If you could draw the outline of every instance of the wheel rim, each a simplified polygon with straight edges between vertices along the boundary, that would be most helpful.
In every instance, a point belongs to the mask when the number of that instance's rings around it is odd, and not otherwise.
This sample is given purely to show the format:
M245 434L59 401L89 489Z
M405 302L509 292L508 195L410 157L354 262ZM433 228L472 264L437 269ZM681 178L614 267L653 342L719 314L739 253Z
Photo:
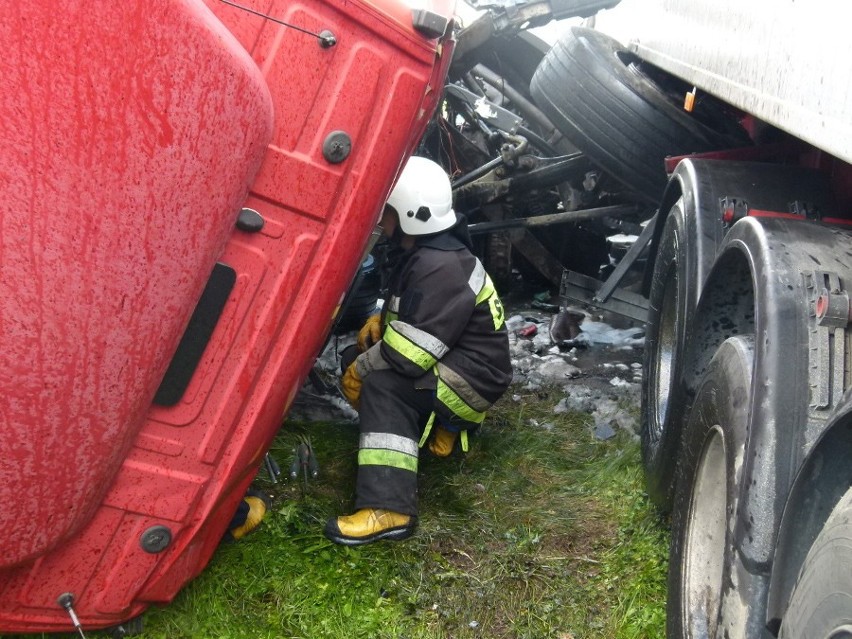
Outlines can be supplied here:
M828 635L826 639L852 639L852 625L846 625L846 624L841 627L839 627L834 630Z
M727 467L724 440L720 426L715 426L709 433L696 473L689 511L683 557L682 600L685 604L683 626L692 636L715 636L720 603L721 587L724 563L727 503Z
M660 439L669 412L669 400L674 380L674 363L677 355L678 295L678 279L674 262L666 276L660 312L659 325L657 337L658 355L655 361L656 365L653 378L654 384L653 392L655 417L651 433L655 441Z

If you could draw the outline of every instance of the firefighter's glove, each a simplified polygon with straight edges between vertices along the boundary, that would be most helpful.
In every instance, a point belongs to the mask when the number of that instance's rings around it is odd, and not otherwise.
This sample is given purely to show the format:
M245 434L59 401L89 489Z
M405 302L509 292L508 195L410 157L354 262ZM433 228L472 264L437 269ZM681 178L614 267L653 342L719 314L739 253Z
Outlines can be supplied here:
M356 365L357 361L353 361L346 370L342 377L341 384L342 390L346 398L355 410L358 410L362 384L362 380L356 369Z
M369 317L359 332L357 340L358 351L362 354L381 339L381 316L377 314Z

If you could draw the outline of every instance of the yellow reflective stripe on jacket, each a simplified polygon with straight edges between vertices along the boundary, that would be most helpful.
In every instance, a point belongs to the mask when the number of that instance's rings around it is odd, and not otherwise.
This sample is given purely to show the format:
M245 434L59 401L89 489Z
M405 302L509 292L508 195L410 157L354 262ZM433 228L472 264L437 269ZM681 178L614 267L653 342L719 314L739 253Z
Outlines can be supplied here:
M475 410L480 411L486 411L492 404L480 395L463 376L441 362L438 362L435 368L438 376L446 385L450 386L463 402Z
M437 384L437 396L438 400L450 409L457 416L469 422L478 424L482 422L486 413L477 411L471 407L449 386L439 378Z
M433 411L430 415L425 426L423 433L419 442L418 441L418 446L421 447L425 444L430 434L437 414Z
M386 304L386 310L384 320L384 327L387 327L392 321L396 321L398 318L400 302L400 296L391 296Z
M488 298L488 302L494 324L495 330L499 330L505 321L505 313L501 301L495 291L492 296Z
M392 324L387 327L383 337L384 344L389 347L398 352L401 356L410 361L425 371L431 368L437 362L437 357L423 348L414 343L406 336L401 333Z
M471 288L476 295L476 306L487 300L496 331L503 325L505 320L504 309L491 279L487 273L478 259L476 266L468 282Z
M449 352L449 347L442 341L430 333L404 322L397 320L390 326L394 331L414 344L424 350L433 355L436 359L440 359Z
M480 304L487 299L492 295L496 294L495 290L489 276L486 276L485 281L482 287L478 293L476 297L476 304Z

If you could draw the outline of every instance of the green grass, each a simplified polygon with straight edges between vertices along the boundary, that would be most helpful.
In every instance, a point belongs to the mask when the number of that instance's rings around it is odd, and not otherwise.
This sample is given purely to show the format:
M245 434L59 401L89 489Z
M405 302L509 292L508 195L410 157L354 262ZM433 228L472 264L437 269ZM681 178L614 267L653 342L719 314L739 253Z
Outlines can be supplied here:
M564 639L663 637L667 532L643 493L638 444L624 433L606 443L593 439L584 415L552 413L561 393L546 391L524 396L520 402L505 399L491 411L481 434L471 439L471 453L440 461L424 453L420 471L420 525L414 537L402 543L382 542L355 549L332 545L320 534L328 516L351 512L358 428L350 424L286 424L272 450L282 467L287 466L299 434L310 436L321 465L320 479L308 483L270 485L262 475L257 484L274 494L274 505L261 527L239 543L222 544L207 569L168 606L149 610L144 616L145 638L211 637L462 639L466 637Z

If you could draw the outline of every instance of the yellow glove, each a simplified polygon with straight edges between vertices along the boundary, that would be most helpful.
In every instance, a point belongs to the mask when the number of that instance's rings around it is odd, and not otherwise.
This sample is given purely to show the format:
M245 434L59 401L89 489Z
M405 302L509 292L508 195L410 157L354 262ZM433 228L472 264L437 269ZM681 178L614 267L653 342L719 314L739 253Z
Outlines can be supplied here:
M381 315L371 315L358 333L357 343L358 351L363 353L381 339L382 332L381 321Z
M354 409L358 410L362 384L362 380L356 369L356 362L353 361L344 373L341 382L342 390L345 396Z

